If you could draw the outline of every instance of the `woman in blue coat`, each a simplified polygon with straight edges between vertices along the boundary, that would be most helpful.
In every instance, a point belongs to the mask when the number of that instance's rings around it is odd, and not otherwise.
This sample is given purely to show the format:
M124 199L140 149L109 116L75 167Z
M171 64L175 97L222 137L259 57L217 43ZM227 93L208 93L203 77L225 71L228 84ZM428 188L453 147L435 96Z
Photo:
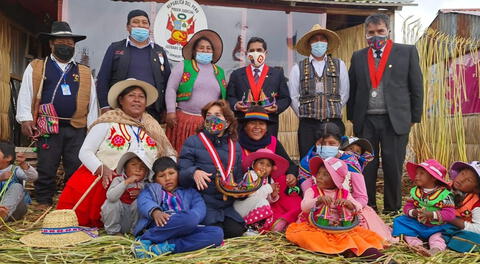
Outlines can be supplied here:
M218 226L223 229L225 238L237 237L242 235L246 229L244 220L233 208L233 198L225 196L217 189L215 182L215 177L220 177L240 182L242 178L241 155L241 146L236 142L237 136L237 122L227 102L223 100L218 100L208 103L202 110L202 115L205 121L202 127L199 128L197 135L190 136L185 142L182 148L179 160L180 174L180 186L187 188L194 187L199 191L205 201L207 209L206 216L201 224Z

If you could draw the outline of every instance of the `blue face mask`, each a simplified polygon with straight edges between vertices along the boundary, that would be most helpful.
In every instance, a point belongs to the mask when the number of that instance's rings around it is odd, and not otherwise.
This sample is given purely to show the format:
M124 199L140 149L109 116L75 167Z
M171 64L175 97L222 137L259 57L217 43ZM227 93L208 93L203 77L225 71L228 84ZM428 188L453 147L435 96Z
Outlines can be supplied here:
M196 57L195 59L198 63L203 64L208 64L212 62L213 58L213 53L208 53L198 52L196 53Z
M319 41L318 42L312 43L311 46L311 51L312 55L316 57L320 57L324 56L326 52L328 47L328 43L327 42Z
M323 159L329 158L330 157L334 157L338 154L339 150L339 147L337 146L325 146L317 145L316 148L316 153Z
M144 28L137 27L133 27L130 34L133 39L139 42L142 42L148 39L149 35L149 30Z

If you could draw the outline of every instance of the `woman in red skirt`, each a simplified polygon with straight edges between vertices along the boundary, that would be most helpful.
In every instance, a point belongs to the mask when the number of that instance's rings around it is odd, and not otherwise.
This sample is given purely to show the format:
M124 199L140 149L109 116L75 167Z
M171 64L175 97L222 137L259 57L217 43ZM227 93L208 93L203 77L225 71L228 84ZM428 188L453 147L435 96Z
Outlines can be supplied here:
M70 209L74 207L82 196L98 177L102 177L101 181L97 182L84 199L75 210L81 226L104 227L100 219L100 208L106 198L106 191L115 174L114 169L123 154L130 151L137 152L143 152L152 159L162 156L170 156L175 157L176 153L166 137L164 132L156 120L145 111L146 107L155 102L158 96L157 90L148 83L134 79L128 79L119 82L112 86L108 94L108 103L114 110L108 111L93 123L79 153L79 157L83 164L72 176L66 184L65 188L59 198L57 209ZM130 195L137 196L136 192Z

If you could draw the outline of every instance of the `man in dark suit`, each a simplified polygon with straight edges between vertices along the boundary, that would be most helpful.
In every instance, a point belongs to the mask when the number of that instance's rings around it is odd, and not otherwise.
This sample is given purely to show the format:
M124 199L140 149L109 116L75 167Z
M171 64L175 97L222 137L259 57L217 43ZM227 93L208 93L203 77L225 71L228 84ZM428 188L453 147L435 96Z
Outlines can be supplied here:
M354 133L359 137L366 138L372 143L375 153L375 159L364 170L365 179L369 201L369 205L376 209L376 188L377 172L379 165L379 150L381 149L384 178L384 214L394 213L400 210L402 201L401 184L402 171L410 129L413 124L421 121L423 102L423 79L419 63L418 53L415 46L394 43L388 39L389 29L389 17L384 14L375 14L368 17L365 22L367 40L369 47L355 52L352 56L349 73L350 81L350 96L347 105L347 118L353 122Z
M133 78L147 82L157 88L159 96L156 102L147 108L147 111L161 123L165 122L164 121L166 109L164 96L167 82L171 71L167 56L163 48L153 42L150 37L150 21L146 12L142 10L131 10L127 17L127 29L129 36L125 39L112 43L107 50L97 77L97 93L100 106L102 113L110 109L107 100L108 91L116 82L124 80L128 78Z
M227 89L227 98L237 117L242 118L251 105L262 105L269 115L270 120L274 121L268 128L272 135L277 136L278 132L278 123L279 115L289 107L291 101L283 69L266 65L265 61L267 53L267 44L262 38L254 37L249 40L247 47L247 55L251 64L245 67L236 70L231 74Z

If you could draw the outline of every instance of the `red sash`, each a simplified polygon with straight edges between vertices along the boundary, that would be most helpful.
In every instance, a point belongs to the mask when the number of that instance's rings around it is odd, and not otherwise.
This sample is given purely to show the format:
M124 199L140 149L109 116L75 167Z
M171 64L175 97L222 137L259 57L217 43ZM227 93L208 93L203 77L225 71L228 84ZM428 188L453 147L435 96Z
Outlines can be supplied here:
M205 147L211 158L216 168L220 173L223 181L227 181L229 175L233 172L233 168L235 161L235 145L232 139L229 138L228 143L229 144L228 149L229 158L228 161L227 169L225 170L222 162L216 150L209 139L207 138L203 132L199 132L198 136Z
M251 92L255 102L259 102L262 87L266 78L266 76L269 70L269 67L265 64L262 71L257 84L254 80L254 78L253 73L250 65L246 67L246 72L249 84L251 88Z
M385 47L384 51L377 68L375 68L375 62L373 56L372 48L369 48L367 56L368 56L368 65L370 78L373 90L374 89L376 89L380 83L381 80L386 66L387 61L389 57L393 44L392 40L387 40L387 43Z

